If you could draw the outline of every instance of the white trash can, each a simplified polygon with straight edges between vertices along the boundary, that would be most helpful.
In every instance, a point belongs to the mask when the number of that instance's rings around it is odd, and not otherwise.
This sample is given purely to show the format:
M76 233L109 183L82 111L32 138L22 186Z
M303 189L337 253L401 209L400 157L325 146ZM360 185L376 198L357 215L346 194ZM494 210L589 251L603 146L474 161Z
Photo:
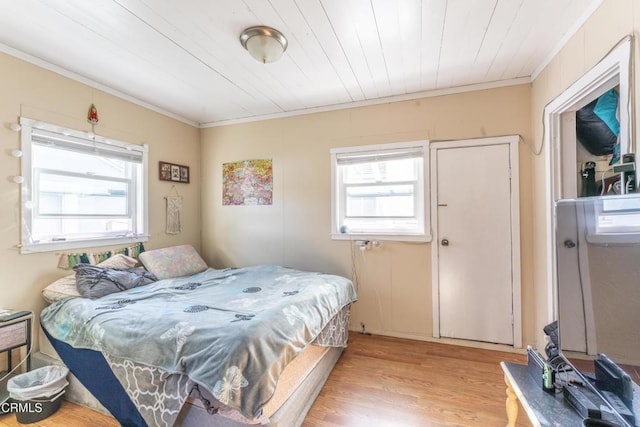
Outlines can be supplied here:
M68 382L66 378L69 371L66 366L51 365L42 367L16 376L10 379L7 384L7 390L12 401L16 414L17 422L24 424L35 423L55 413L59 408Z

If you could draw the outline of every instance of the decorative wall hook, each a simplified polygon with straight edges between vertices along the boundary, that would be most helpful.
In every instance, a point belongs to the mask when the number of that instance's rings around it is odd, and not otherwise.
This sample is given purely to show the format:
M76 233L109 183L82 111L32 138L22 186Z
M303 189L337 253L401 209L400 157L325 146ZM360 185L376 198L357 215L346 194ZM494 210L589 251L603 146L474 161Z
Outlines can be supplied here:
M91 104L90 108L89 108L87 117L87 121L93 125L97 124L99 120L97 110L94 104Z

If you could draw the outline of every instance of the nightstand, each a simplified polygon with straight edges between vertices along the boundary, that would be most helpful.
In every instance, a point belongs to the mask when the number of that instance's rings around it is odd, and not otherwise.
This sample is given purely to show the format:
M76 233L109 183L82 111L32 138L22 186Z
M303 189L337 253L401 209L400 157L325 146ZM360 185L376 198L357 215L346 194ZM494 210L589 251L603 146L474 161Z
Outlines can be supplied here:
M7 384L10 378L16 375L15 373L7 375L14 368L12 358L12 350L21 347L26 346L27 351L26 358L26 371L31 370L31 357L30 352L32 344L32 325L33 313L30 311L22 311L0 310L0 353L6 353L7 361L7 370L0 371L0 378L7 377L0 381L0 403L4 402L8 399Z

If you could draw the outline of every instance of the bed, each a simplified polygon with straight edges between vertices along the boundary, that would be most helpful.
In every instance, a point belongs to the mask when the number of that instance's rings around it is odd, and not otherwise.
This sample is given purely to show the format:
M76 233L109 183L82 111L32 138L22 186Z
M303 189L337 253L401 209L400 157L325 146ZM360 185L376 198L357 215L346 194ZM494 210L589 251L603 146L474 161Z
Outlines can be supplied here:
M159 281L94 298L65 297L56 300L41 313L41 327L56 353L83 385L123 426L204 425L237 426L254 424L299 425L346 344L350 304L356 300L355 288L349 279L329 274L304 272L279 266L262 266L217 270L207 267L192 247L177 247L141 254L146 268L158 276Z

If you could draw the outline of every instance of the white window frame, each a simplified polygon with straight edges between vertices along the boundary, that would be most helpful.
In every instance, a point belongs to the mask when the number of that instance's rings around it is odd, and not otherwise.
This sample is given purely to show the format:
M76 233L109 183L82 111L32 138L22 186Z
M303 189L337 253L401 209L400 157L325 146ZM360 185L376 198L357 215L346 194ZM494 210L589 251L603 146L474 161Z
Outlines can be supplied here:
M21 131L21 164L22 172L21 195L21 217L22 221L20 252L25 253L43 252L116 245L122 245L148 241L148 146L127 143L95 135L91 132L86 132L70 129L24 117L20 117ZM36 172L32 166L32 147L34 143L34 132L58 140L68 145L87 146L93 146L100 150L118 153L130 153L141 158L141 194L136 190L130 187L126 219L130 217L134 225L134 232L126 235L109 234L80 238L68 238L60 236L66 240L33 241L31 237L31 231L36 211L36 205L34 201L38 196L35 188L37 183L35 178ZM107 178L113 181L124 181L118 178ZM89 177L99 179L99 175ZM77 152L82 152L81 147Z
M349 147L334 148L330 150L331 160L331 238L335 240L376 240L430 242L431 238L430 220L429 165L429 140L419 140L394 143L390 143ZM338 158L342 156L361 154L367 152L372 153L393 150L410 150L413 149L422 149L422 166L419 172L418 181L416 185L419 197L415 207L417 217L421 223L422 232L411 232L399 230L388 232L355 232L351 231L341 232L341 224L344 213L344 187L339 176Z

